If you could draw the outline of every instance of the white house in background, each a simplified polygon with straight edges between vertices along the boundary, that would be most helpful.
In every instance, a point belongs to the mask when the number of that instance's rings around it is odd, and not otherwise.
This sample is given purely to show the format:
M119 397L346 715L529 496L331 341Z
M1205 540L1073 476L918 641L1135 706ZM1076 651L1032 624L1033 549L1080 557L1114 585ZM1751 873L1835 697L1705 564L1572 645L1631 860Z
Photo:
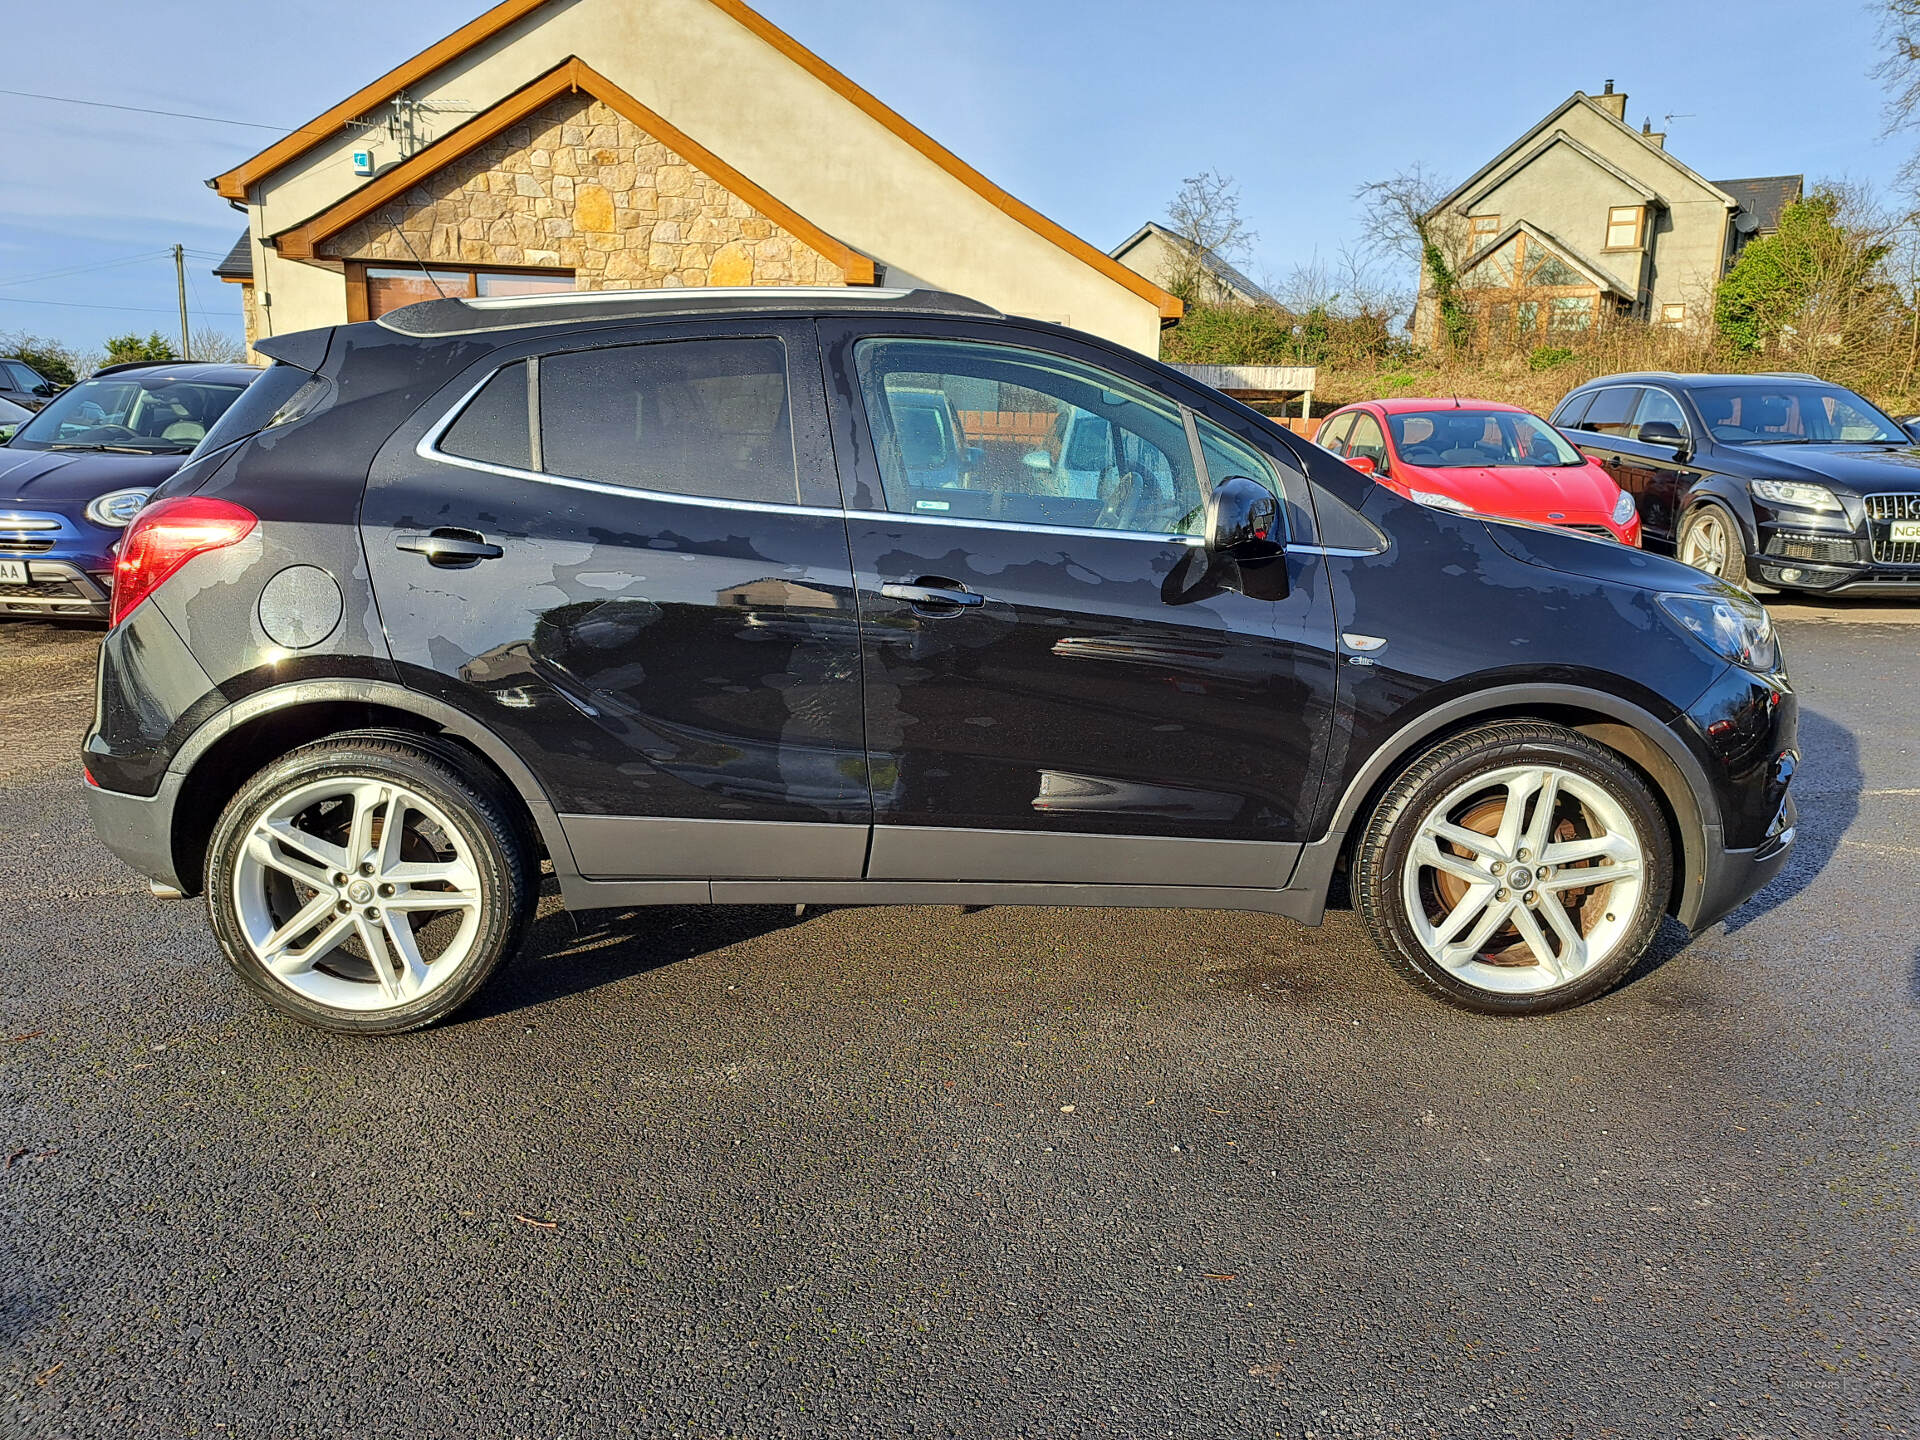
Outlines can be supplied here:
M844 285L925 286L972 296L1003 311L1074 325L1154 356L1162 327L1182 313L1174 296L1014 197L738 0L506 0L209 184L248 218L247 233L215 273L244 287L248 338L376 317L390 308L439 295L675 286Z
M1172 289L1183 275L1193 273L1203 284L1204 293L1195 297L1212 303L1231 302L1259 305L1278 304L1271 295L1222 257L1157 222L1149 222L1109 253L1113 258L1163 289Z
M1587 328L1611 314L1678 326L1705 320L1713 290L1746 243L1777 228L1782 210L1802 196L1803 180L1799 174L1710 182L1666 150L1666 134L1626 123L1627 96L1608 83L1599 96L1576 92L1443 199L1429 214L1458 264L1461 287L1484 333L1526 343ZM1424 269L1414 332L1423 339L1433 336L1436 319L1430 280Z

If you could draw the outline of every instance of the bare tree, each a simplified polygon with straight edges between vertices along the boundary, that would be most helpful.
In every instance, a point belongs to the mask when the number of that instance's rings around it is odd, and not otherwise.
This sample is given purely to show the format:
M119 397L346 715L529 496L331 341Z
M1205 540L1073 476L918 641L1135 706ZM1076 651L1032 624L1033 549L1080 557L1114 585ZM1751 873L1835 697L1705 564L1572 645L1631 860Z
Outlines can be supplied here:
M1881 82L1888 95L1883 109L1885 134L1920 129L1920 0L1882 0L1881 37L1888 49L1870 73ZM1911 193L1920 193L1920 152L1914 153L1901 168L1900 182Z
M1185 301L1219 302L1225 291L1211 268L1211 260L1234 262L1246 259L1258 237L1241 215L1239 183L1214 169L1186 178L1166 211L1170 225L1182 242L1166 287Z
M1472 332L1472 317L1459 295L1460 238L1439 213L1440 203L1453 187L1418 164L1392 177L1359 186L1354 197L1362 206L1362 243L1368 252L1413 262L1420 275L1419 293L1432 299L1441 335L1456 348L1467 343Z
M246 361L247 349L245 342L224 331L208 328L194 331L191 338L192 354L195 361L218 363L240 363Z

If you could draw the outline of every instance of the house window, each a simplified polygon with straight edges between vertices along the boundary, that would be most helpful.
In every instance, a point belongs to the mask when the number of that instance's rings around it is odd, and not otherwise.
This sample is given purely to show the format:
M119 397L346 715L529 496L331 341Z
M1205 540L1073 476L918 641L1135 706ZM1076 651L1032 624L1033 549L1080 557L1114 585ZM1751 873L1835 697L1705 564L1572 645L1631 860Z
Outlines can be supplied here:
M1612 250L1631 250L1641 248L1645 214L1645 206L1623 206L1609 208L1605 249Z
M1685 323L1687 307L1683 302L1676 304L1662 304L1660 311L1660 318L1662 323L1670 325L1679 325Z
M1470 223L1472 247L1476 249L1493 239L1500 231L1500 217L1496 215L1480 215L1471 217Z
M1484 337L1502 344L1538 344L1546 335L1575 333L1592 329L1601 317L1601 296L1597 287L1561 255L1525 231L1489 253L1462 276L1462 288Z
M364 273L367 319L375 319L400 307L440 298L472 298L574 291L575 285L572 271L500 271L445 267L368 267Z

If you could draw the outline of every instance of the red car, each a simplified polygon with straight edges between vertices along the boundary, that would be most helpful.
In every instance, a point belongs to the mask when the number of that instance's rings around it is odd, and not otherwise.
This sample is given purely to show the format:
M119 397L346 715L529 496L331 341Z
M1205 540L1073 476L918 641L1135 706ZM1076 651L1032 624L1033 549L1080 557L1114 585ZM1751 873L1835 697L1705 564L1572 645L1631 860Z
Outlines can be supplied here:
M1368 401L1345 407L1327 418L1315 437L1320 445L1409 498L1438 508L1559 526L1639 547L1642 525L1631 496L1619 488L1602 465L1585 457L1546 421L1519 407L1496 402L1447 398Z

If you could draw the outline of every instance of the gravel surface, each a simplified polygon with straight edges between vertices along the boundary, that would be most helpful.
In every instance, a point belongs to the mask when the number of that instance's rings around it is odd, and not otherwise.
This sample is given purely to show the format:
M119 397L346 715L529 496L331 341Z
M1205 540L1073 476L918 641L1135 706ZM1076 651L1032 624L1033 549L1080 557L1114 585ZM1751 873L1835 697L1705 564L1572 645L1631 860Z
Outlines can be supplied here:
M1920 1136L1920 713L1915 630L1865 614L1785 626L1805 713L1801 846L1790 872L1753 904L1685 947L1674 925L1629 986L1571 1015L1503 1023L1452 1012L1396 983L1345 911L1314 932L1250 915L1083 910L683 909L543 919L528 950L459 1022L426 1034L364 1043L322 1036L262 1013L216 956L198 903L159 902L90 835L73 754L90 705L90 633L12 622L0 634L0 1161L0 1436L353 1436L1825 1436L1920 1434Z

